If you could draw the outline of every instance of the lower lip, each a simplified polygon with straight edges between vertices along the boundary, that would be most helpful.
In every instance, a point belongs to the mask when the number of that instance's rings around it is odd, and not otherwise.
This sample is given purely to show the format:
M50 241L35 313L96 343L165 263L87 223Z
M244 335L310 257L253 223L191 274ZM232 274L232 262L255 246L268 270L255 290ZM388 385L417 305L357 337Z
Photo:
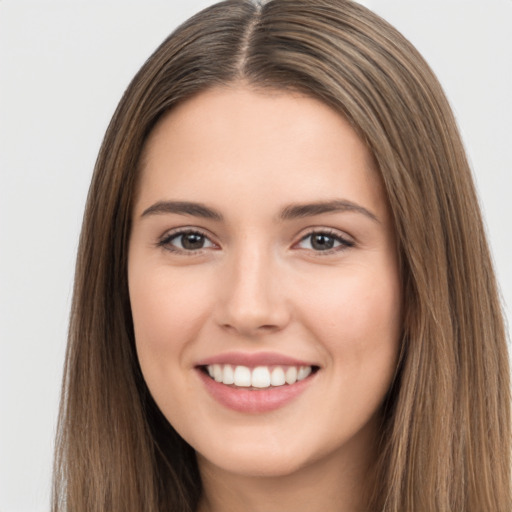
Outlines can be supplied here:
M199 369L196 369L207 390L212 397L225 407L239 412L250 413L262 413L272 411L281 408L299 396L312 382L316 374L312 374L303 380L299 381L292 385L286 385L261 389L256 389L238 388L225 385L214 380Z

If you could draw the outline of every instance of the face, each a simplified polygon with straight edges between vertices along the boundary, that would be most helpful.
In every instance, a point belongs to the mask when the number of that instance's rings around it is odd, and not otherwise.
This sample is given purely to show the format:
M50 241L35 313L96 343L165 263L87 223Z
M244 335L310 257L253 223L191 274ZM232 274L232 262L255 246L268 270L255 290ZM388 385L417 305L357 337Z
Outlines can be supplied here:
M159 408L177 431L197 452L200 465L244 475L283 475L330 460L348 465L367 458L380 406L393 378L398 353L401 293L393 228L386 199L368 151L344 118L319 101L295 93L257 92L239 85L209 90L178 106L159 123L147 142L134 212L129 251L128 277L137 351L144 378Z

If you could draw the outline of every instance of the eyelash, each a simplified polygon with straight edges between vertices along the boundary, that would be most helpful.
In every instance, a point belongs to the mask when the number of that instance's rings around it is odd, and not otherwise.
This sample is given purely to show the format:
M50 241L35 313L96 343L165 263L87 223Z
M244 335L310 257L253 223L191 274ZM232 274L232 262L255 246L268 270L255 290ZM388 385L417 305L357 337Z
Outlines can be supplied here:
M339 243L339 246L324 250L312 250L316 254L320 256L326 256L341 252L346 250L354 246L356 244L354 242L342 236L339 232L329 229L322 228L324 229L315 229L309 232L299 240L299 242L293 245L297 245L310 238L316 235L322 235L334 240L334 241ZM311 250L313 249L304 249L307 250Z
M156 245L168 251L182 255L191 256L202 254L204 248L200 248L195 250L189 250L183 249L176 247L171 244L172 241L178 239L187 235L197 235L209 241L213 246L217 245L211 241L209 236L205 233L199 230L195 229L183 228L185 229L178 229L169 233L167 233L158 241Z
M172 245L171 242L187 235L197 235L209 241L213 246L217 246L206 233L196 229L189 229L185 228L176 230L166 234L158 241L156 245L168 251L182 255L192 256L202 254L205 248L193 249L189 250L178 248ZM324 256L330 255L344 251L354 246L355 243L339 234L339 232L329 229L314 229L309 232L300 239L294 246L295 247L310 238L316 235L322 235L333 240L339 244L338 246L324 250L304 249L303 250L311 251L319 255Z

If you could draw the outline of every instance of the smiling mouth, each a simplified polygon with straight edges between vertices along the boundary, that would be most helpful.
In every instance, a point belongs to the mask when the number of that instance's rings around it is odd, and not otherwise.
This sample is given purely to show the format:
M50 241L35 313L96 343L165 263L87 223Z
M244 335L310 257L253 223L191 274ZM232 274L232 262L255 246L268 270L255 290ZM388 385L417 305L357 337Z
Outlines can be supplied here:
M221 364L212 364L208 365L200 366L200 370L216 382L224 384L233 388L240 388L252 390L258 390L275 388L285 386L290 386L305 379L319 370L318 366L304 366L284 365L262 366L250 367L241 365Z

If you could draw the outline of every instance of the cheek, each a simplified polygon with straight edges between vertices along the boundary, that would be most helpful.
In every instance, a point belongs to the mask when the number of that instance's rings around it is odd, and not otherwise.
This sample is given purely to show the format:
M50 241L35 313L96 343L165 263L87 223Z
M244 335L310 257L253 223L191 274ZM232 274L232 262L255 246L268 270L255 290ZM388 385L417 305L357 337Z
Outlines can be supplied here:
M375 272L363 267L352 267L346 272L340 273L339 279L333 279L328 283L318 284L308 295L308 304L301 309L307 312L307 322L323 345L328 357L340 371L340 375L348 379L357 379L359 375L367 377L374 372L381 373L383 379L395 370L401 327L401 294L398 275L394 272Z
M183 353L190 341L195 338L202 325L208 300L207 289L198 294L198 289L185 273L172 273L165 267L158 271L146 272L135 270L129 273L129 289L137 352L140 364L146 380L151 381L154 376L168 375L167 368L183 363Z
M346 276L337 283L331 282L330 293L309 294L314 306L309 309L309 329L315 333L328 361L325 377L332 392L331 423L325 420L321 435L340 437L354 435L365 425L370 425L378 412L393 379L398 358L401 323L401 295L398 277L388 274L383 278L371 272L356 272L354 268L350 278ZM340 427L334 433L329 430L329 425L333 422Z
M198 291L190 275L185 272L174 273L167 267L149 269L135 266L129 270L129 289L137 355L144 379L153 398L168 419L179 420L183 411L187 409L181 398L190 394L185 381L180 377L190 364L187 351L197 338L203 323L208 301L207 290Z

